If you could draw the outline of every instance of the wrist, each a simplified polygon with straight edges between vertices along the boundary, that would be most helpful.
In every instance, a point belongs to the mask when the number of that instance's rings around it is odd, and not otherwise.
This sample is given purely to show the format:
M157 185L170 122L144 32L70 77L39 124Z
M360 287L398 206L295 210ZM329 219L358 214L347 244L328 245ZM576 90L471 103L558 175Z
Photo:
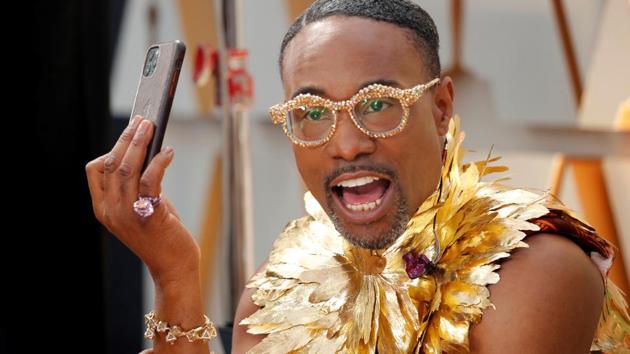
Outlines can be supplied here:
M193 236L185 230L174 231L165 229L153 237L168 239L168 246L165 245L155 249L151 249L141 256L157 286L167 285L172 282L177 282L181 279L187 279L192 273L198 276L200 267L201 251L198 245L194 240Z
M198 283L200 279L200 268L199 257L186 257L186 260L182 261L178 261L175 265L165 268L149 267L149 271L157 289L166 289L174 287L186 286L188 284Z
M186 294L195 293L201 289L200 273L199 268L191 268L189 269L170 272L166 273L164 272L157 274L152 273L152 276L156 292L156 296L176 296Z
M157 314L162 317L175 324L191 327L199 325L203 320L203 305L201 295L201 287L198 272L191 272L190 274L182 275L178 278L173 279L155 284L155 304Z

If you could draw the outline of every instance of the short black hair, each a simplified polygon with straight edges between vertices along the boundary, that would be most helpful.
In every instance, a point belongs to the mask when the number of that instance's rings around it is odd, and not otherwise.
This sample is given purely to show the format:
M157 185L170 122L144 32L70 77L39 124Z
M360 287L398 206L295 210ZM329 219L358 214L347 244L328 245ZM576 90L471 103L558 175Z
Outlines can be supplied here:
M432 77L439 77L441 69L438 52L439 48L439 38L436 26L430 15L418 5L408 0L317 0L294 21L285 35L281 45L279 60L279 65L282 72L284 54L286 47L297 34L306 26L310 24L332 16L361 17L394 24L402 28L410 30L411 38L424 60L427 68Z

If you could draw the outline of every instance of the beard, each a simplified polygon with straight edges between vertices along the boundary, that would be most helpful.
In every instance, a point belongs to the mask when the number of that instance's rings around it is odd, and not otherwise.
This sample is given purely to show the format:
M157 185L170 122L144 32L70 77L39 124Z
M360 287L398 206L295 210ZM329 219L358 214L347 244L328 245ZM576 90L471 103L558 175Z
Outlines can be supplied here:
M390 168L383 166L377 166L370 165L366 166L348 166L341 168L335 170L327 176L325 183L326 199L326 212L333 223L336 229L347 241L356 246L363 248L376 250L385 248L391 244L403 234L409 221L409 211L407 207L406 199L398 182L394 171ZM372 171L387 175L390 179L389 188L394 188L394 214L385 216L390 219L387 226L380 226L384 231L369 234L364 232L358 233L352 230L350 226L340 217L336 211L336 206L333 199L333 190L329 187L332 180L337 176L344 173L357 171L362 170ZM370 229L370 224L364 225L366 229Z

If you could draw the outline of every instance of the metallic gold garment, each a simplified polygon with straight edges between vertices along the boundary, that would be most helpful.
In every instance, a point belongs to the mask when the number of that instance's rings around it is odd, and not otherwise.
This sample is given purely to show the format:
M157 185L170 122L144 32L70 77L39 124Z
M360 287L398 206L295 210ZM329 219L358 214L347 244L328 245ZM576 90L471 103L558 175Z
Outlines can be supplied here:
M239 323L248 326L248 333L269 335L252 349L251 353L276 353L299 352L328 353L342 352L357 353L468 353L468 337L470 325L479 321L485 308L492 307L487 286L500 280L497 261L509 256L514 249L528 246L523 241L527 234L538 232L541 228L530 220L550 215L561 215L568 223L584 230L592 242L599 245L599 260L604 263L612 257L609 245L594 234L591 228L570 214L564 206L550 196L502 186L495 182L481 182L479 178L491 172L504 171L505 167L490 166L498 157L464 165L462 143L464 136L457 118L451 122L445 163L442 172L441 191L437 191L425 201L411 219L404 234L385 250L372 251L350 245L336 230L324 211L310 193L305 194L306 209L309 215L291 222L275 242L266 268L254 276L248 286L257 289L252 299L261 309ZM622 342L630 340L630 318L623 300L613 283L608 280L605 305L592 349L615 353L628 353ZM420 266L420 276L411 276L409 260Z

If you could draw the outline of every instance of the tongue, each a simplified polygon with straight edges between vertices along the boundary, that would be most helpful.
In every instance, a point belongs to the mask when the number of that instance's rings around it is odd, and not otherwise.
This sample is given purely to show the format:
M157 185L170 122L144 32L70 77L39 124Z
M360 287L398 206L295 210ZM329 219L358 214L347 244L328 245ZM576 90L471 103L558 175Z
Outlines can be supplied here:
M378 199L383 195L387 187L388 181L381 179L362 186L354 187L346 187L342 188L342 197L345 203L352 204L364 204L376 201Z

